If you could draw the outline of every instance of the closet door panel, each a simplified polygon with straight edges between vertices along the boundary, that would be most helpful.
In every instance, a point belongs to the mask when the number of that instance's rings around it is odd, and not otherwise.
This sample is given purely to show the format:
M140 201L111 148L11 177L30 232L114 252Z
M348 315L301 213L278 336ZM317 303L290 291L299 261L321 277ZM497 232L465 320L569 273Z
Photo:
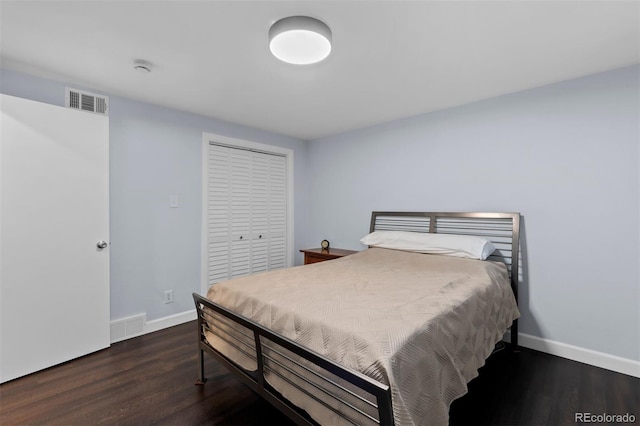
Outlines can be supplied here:
M286 199L287 201L286 172L286 158L277 156L270 156L269 161L269 263L269 269L277 269L286 267L286 248L287 212Z
M231 259L230 252L231 235L229 218L231 213L231 201L230 197L231 185L231 156L229 150L219 146L210 146L209 155L208 207L208 283L212 284L230 278L230 263Z
M254 273L268 270L268 245L269 205L269 155L260 153L252 152L252 173L251 226L252 235L251 256L251 272Z
M231 272L230 277L233 278L249 274L251 262L250 252L251 226L251 152L242 150L230 149L231 161L230 185L231 189L230 194L231 209L229 218L231 225L231 248L230 252L231 260Z
M250 274L250 239L239 240L241 239L231 242L231 265L230 278L234 278Z
M262 239L266 240L268 237L269 215L269 156L268 154L252 153L252 157L251 206L251 228L254 239Z
M268 241L265 239L260 239L258 235L252 240L251 251L252 262L251 267L251 272L254 273L266 271L268 270Z
M248 239L250 234L251 210L251 201L252 197L251 192L252 173L251 168L251 153L247 151L237 150L231 149L231 163L230 184L231 190L230 194L231 208L230 215L232 237L232 241L239 239Z
M269 242L269 251L268 256L269 270L280 269L286 267L286 238L283 236L279 237L272 237Z

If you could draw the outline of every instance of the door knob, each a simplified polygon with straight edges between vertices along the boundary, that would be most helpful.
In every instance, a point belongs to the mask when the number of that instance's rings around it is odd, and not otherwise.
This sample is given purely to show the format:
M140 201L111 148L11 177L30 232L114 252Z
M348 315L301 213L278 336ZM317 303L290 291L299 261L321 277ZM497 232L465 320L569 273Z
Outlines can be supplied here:
M103 249L107 247L108 245L109 244L105 241L98 241L96 245L99 249Z

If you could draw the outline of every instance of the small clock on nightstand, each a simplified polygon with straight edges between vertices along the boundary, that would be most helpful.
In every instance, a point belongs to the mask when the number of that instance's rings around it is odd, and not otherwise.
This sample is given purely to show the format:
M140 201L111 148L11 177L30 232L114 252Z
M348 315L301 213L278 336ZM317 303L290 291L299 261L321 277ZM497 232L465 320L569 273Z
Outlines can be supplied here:
M321 248L325 250L329 249L330 245L330 242L327 240L325 239L321 241Z

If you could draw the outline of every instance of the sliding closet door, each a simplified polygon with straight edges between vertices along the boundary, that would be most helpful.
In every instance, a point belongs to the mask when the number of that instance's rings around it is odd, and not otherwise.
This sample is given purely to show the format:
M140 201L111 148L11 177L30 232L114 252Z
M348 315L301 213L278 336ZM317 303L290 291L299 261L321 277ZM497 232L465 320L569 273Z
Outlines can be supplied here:
M287 266L287 162L284 156L210 144L208 148L207 215L207 285L228 279Z
M4 382L109 346L109 225L108 166L109 121L107 117L0 94L1 116L0 161L0 382Z

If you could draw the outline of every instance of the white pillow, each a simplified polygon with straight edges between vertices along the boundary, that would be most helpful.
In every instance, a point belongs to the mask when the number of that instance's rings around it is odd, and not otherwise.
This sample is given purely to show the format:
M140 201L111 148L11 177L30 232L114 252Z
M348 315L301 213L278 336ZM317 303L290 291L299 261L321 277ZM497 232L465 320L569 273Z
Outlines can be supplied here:
M495 250L495 246L489 241L481 237L460 235L444 234L437 234L413 232L397 231L375 231L362 238L360 241L364 244L369 246L415 252L421 253L447 255L457 257L486 260L491 254Z

